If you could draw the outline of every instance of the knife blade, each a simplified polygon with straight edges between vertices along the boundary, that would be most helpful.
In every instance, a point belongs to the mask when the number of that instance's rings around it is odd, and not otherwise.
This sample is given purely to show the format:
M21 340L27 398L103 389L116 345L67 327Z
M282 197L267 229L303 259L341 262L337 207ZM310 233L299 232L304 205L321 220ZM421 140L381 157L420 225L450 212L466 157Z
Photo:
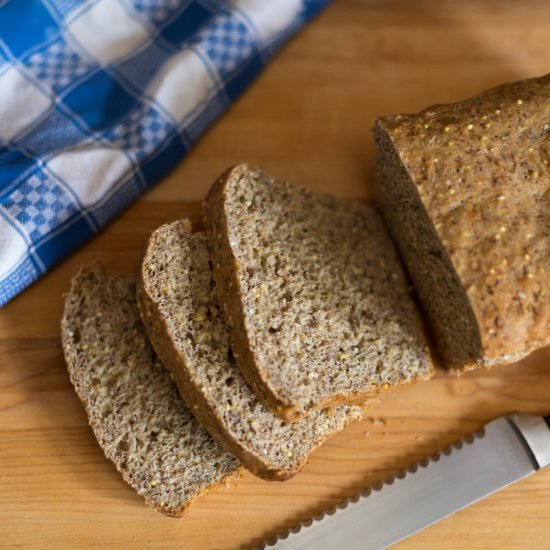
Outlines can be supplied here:
M516 413L506 417L501 417L485 425L482 430L367 490L267 541L259 549L272 548L279 550L332 550L339 547L347 550L384 548L531 474L550 463L550 417L539 417Z

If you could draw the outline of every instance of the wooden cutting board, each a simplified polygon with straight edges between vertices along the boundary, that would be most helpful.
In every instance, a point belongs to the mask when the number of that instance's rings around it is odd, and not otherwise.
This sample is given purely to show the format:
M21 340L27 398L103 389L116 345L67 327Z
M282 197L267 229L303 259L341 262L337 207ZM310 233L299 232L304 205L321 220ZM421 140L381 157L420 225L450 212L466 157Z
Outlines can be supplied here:
M369 412L365 421L351 425L314 454L304 472L286 483L267 483L247 474L199 500L182 520L169 519L148 508L124 482L96 445L82 408L69 383L60 348L59 329L62 295L80 264L99 258L113 274L132 273L145 236L157 225L186 215L197 223L200 203L213 179L229 165L242 161L258 162L273 172L335 195L364 201L371 197L373 174L373 146L370 132L375 114L415 111L434 103L459 100L500 82L539 75L550 70L550 2L544 1L489 0L485 1L338 0L280 53L259 80L204 137L177 170L123 214L113 225L0 311L0 547L66 548L83 546L212 549L249 547L466 435L498 415L517 410L541 414L550 412L550 349L542 350L517 365L476 372L456 379L440 371L434 380L386 399ZM541 472L402 542L401 548L548 547L550 539L550 470Z

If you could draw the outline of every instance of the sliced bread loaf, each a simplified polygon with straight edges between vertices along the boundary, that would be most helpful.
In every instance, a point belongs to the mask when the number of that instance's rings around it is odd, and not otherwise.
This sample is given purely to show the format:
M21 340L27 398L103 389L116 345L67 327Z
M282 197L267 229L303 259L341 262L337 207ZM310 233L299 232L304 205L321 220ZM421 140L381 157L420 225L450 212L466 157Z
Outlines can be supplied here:
M448 367L458 370L516 361L534 349L550 343L550 159L550 75L504 85L460 103L434 106L418 114L378 118L375 129L377 160L377 194L384 216L390 227L430 320L438 349Z
M191 234L191 224L187 219L161 226L152 234L146 246L138 277L138 302L143 320L153 345L164 365L170 369L183 397L195 416L224 447L240 460L243 465L253 473L265 479L287 479L298 472L304 465L310 452L328 437L340 430L353 419L360 419L362 410L358 407L341 406L333 410L317 410L307 418L292 424L285 423L264 406L244 379L235 362L230 347L228 330L222 316L212 276L207 238L204 233Z
M229 323L233 348L239 367L258 395L282 418L292 421L314 408L361 402L380 391L430 377L432 364L419 317L409 293L397 255L377 212L371 207L339 200L275 178L260 170L241 165L226 172L212 188L204 204L203 213L211 247L214 277L225 316Z
M66 297L62 325L62 343L71 380L87 412L92 429L106 456L113 462L124 478L145 500L147 504L170 516L181 516L193 499L238 471L239 466L236 459L222 449L197 422L179 396L175 385L150 346L135 301L135 284L130 279L107 277L101 264L93 264L82 269L72 282L71 290Z

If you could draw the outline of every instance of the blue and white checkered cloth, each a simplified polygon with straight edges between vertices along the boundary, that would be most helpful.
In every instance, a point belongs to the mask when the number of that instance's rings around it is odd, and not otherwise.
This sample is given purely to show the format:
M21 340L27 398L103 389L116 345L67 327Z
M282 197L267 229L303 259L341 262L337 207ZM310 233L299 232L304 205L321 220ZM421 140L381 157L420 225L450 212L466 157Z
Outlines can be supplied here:
M1 306L111 221L114 217L175 166L202 133L252 81L278 47L329 1L325 0L17 0L0 2L0 302Z

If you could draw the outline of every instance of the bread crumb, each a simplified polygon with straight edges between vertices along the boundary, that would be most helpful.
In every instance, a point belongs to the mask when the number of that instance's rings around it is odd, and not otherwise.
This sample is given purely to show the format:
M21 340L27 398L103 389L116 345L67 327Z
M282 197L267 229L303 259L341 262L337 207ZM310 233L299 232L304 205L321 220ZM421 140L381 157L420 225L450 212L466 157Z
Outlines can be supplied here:
M374 425L375 426L379 426L386 425L386 421L384 418L372 417L370 418L369 419L370 423Z

